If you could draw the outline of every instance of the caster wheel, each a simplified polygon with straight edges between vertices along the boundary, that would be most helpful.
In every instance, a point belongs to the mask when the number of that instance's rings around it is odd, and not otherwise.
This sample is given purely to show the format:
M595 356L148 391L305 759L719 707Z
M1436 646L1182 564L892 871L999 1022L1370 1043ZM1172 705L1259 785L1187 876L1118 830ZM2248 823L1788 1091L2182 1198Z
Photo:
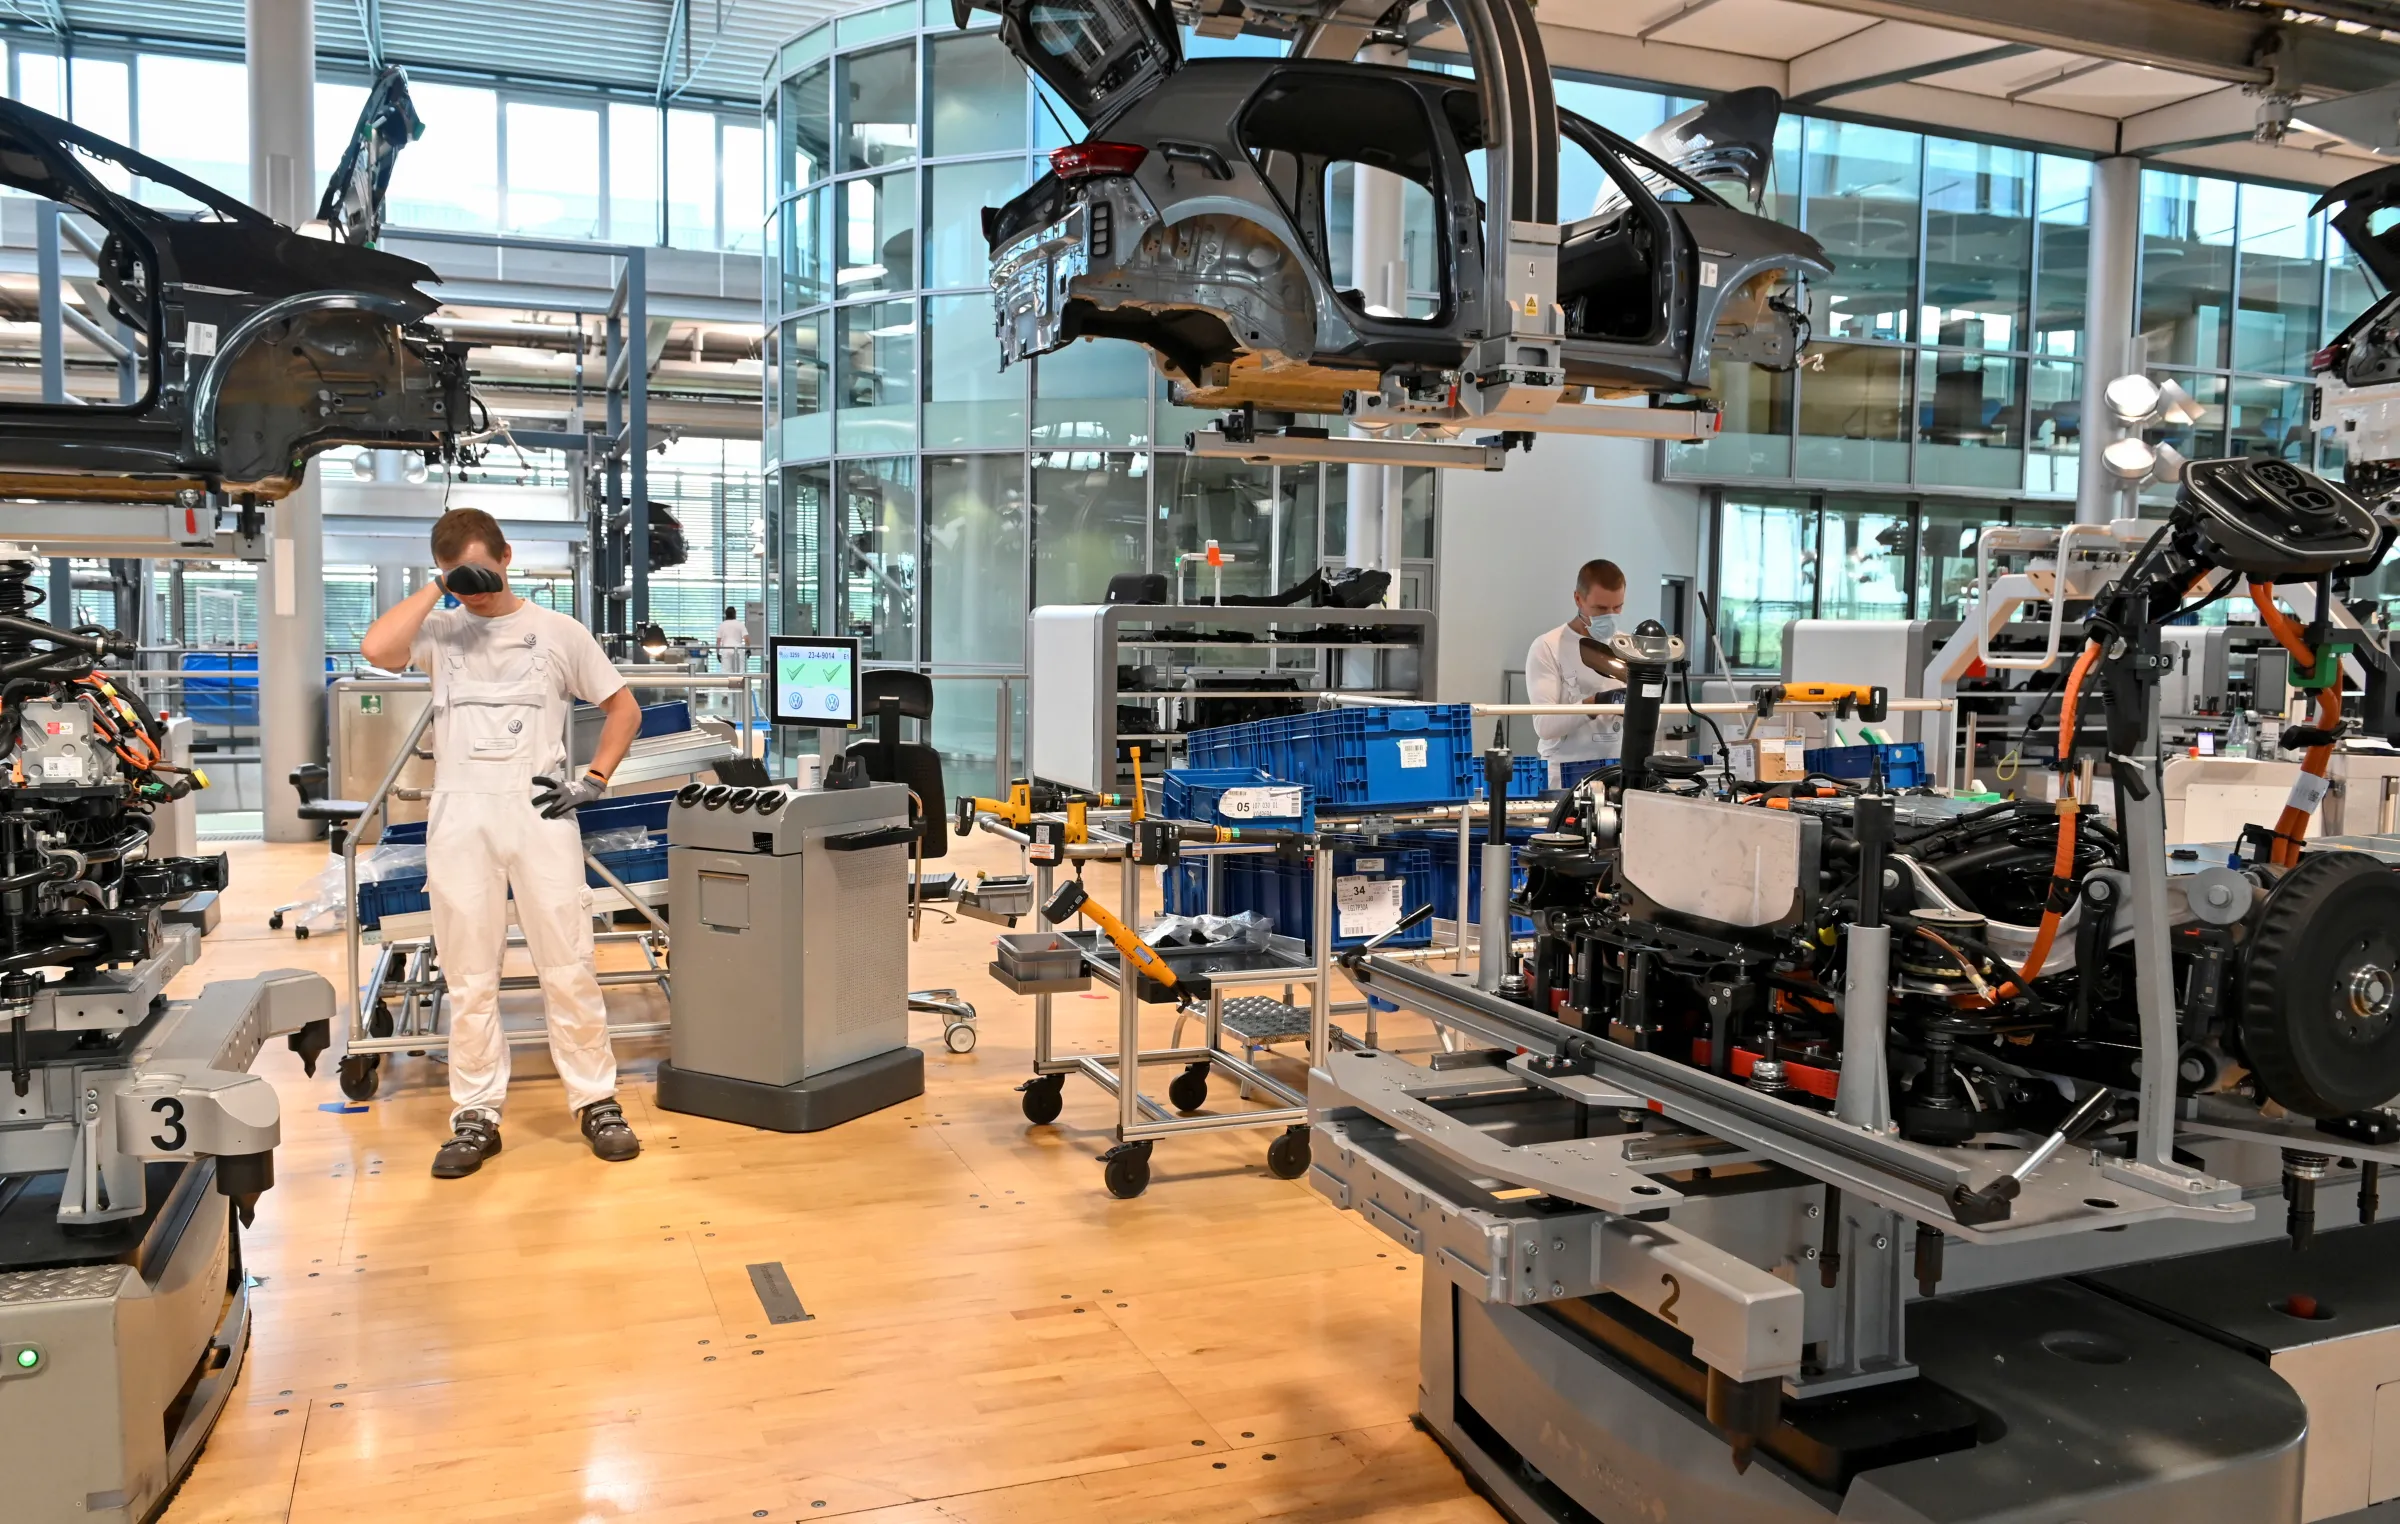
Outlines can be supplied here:
M354 1101L367 1101L376 1094L380 1084L380 1055L344 1056L339 1065L339 1085L344 1095Z
M304 924L295 926L293 934L297 940L305 940L310 936L309 928Z
M370 1015L368 1023L370 1034L378 1038L389 1037L395 1029L394 1017L390 1005L381 1002Z
M270 914L268 924L270 930L281 930L285 919L282 912L278 911Z
M1063 1109L1064 1075L1039 1075L1017 1087L1022 1099L1021 1105L1024 1116L1032 1125L1045 1125L1055 1121Z
M1113 1197L1120 1199L1132 1199L1144 1193L1149 1185L1151 1145L1147 1139L1137 1142L1118 1145L1102 1155L1106 1188Z
M1267 1160L1269 1171L1279 1179L1295 1179L1305 1174L1310 1165L1311 1153L1309 1129L1305 1126L1294 1126L1272 1141L1268 1149Z
M1189 1114L1202 1110L1207 1102L1210 1066L1203 1061L1189 1066L1169 1084L1167 1092L1170 1102L1178 1112Z
M974 1050L977 1042L977 1032L975 1027L962 1024L946 1028L944 1035L945 1046L954 1054L965 1054Z

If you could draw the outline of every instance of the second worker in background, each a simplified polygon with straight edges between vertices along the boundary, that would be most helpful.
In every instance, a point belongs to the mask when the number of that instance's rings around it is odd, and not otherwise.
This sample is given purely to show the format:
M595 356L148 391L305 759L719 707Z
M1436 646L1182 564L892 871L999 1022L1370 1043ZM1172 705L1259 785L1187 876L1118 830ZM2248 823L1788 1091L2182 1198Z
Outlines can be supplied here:
M1606 644L1625 605L1626 583L1621 569L1608 559L1593 559L1581 565L1573 593L1574 618L1536 638L1526 655L1526 672L1529 702L1539 705L1599 705L1622 693L1623 683L1592 671L1580 653L1585 638ZM1568 788L1620 755L1624 722L1616 715L1541 715L1533 717L1540 753L1548 765L1550 788Z

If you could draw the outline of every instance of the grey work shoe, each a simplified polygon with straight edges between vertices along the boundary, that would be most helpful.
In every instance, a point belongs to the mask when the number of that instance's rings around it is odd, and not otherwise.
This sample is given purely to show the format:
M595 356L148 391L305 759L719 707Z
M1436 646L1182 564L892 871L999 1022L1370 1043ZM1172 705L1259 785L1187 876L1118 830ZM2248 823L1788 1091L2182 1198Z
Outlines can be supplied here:
M609 1162L621 1162L633 1159L640 1153L640 1141L626 1121L617 1102L613 1099L593 1103L580 1110L582 1132L596 1157Z
M469 1111L455 1120L453 1136L438 1149L432 1168L433 1177L443 1179L461 1178L477 1171L485 1160L501 1150L502 1142L497 1120L479 1111Z

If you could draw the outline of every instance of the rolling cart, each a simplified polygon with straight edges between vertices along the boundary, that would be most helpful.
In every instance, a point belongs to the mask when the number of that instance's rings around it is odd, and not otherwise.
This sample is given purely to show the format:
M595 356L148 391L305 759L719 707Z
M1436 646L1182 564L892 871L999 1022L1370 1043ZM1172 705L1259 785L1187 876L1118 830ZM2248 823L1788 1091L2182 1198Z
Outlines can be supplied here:
M1062 1114L1066 1078L1080 1074L1117 1099L1116 1144L1101 1155L1106 1189L1119 1199L1139 1196L1148 1188L1153 1141L1180 1133L1242 1128L1280 1129L1267 1149L1267 1167L1281 1179L1304 1175L1310 1163L1306 1097L1243 1057L1219 1050L1229 994L1249 1007L1269 998L1240 992L1271 987L1306 991L1306 1009L1276 1001L1289 1021L1306 1023L1309 1067L1320 1066L1329 1046L1330 937L1319 934L1310 946L1290 937L1272 936L1264 947L1157 949L1179 980L1205 984L1205 1028L1200 1046L1140 1047L1141 1005L1173 1002L1175 996L1136 969L1129 979L1116 949L1097 931L1061 935L1077 953L1073 975L1024 978L995 960L988 971L1002 987L1034 999L1034 1076L1018 1089L1027 1122L1046 1126ZM1059 1054L1054 1047L1053 1000L1088 989L1095 978L1118 992L1118 1037L1112 1054ZM1059 848L1070 860L1119 862L1123 881L1117 916L1128 926L1139 926L1142 871L1128 842L1096 839L1086 844ZM1204 1114L1210 1073L1224 1074L1275 1103L1262 1109ZM1331 925L1332 875L1329 853L1314 852L1315 925ZM1162 1103L1141 1088L1143 1066L1181 1066ZM1047 905L1055 890L1056 863L1036 863L1036 901ZM1192 847L1188 853L1272 850L1252 847ZM988 821L985 828L1014 839L1018 834Z

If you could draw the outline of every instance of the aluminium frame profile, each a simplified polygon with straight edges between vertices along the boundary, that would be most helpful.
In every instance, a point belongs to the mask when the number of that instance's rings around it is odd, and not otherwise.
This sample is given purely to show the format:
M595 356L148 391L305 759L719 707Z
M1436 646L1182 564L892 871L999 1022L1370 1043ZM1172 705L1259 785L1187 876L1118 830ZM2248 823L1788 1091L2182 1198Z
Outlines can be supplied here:
M1034 993L1033 1071L1037 1076L1081 1074L1117 1100L1114 1136L1122 1144L1189 1132L1300 1126L1309 1123L1309 1098L1250 1062L1218 1048L1224 987L1248 984L1307 985L1312 993L1308 1067L1320 1067L1331 1045L1330 998L1333 879L1331 851L1317 850L1312 890L1316 919L1309 966L1212 973L1203 1042L1199 1047L1141 1048L1139 978L1124 978L1121 958L1113 971L1094 960L1094 977L1118 990L1118 1041L1114 1053L1060 1054L1055 1047L1053 994ZM1205 1063L1280 1103L1263 1109L1185 1117L1172 1114L1141 1090L1139 1074L1143 1065ZM1130 927L1139 927L1142 866L1130 861L1131 843L1121 843L1122 852L1112 855L1121 870L1119 916ZM1035 902L1047 904L1054 893L1056 864L1036 863Z

